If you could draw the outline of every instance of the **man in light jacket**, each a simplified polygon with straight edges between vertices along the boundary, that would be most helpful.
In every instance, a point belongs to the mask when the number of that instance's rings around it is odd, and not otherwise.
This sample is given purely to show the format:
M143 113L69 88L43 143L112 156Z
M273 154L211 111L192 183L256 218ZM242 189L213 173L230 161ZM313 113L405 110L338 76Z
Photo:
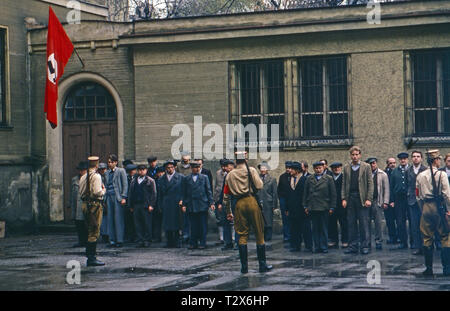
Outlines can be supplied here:
M125 169L117 167L118 161L118 157L112 153L108 158L108 163L109 169L106 174L106 190L108 210L108 233L110 240L110 246L120 247L123 246L125 229L124 216L126 205L126 201L128 197L128 182Z
M383 234L382 236L382 225L383 211L389 207L390 193L390 189L388 177L385 172L378 168L377 163L377 158L371 157L366 162L370 164L372 172L374 187L372 206L370 207L369 230L371 227L371 220L373 219L375 223L375 241L377 251L382 249ZM372 234L370 229L370 235L369 243L371 243L371 238Z
M362 255L369 254L369 213L373 197L373 182L370 165L361 161L361 149L357 146L353 146L350 150L351 162L345 165L343 172L342 201L343 208L347 208L347 215L349 231L349 246L344 253L349 254L354 254L358 253L358 248Z

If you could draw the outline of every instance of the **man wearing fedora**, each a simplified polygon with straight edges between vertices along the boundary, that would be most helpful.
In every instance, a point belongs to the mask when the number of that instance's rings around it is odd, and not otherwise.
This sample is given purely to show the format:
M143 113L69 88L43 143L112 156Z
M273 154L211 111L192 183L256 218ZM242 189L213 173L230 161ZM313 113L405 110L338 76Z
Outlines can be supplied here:
M258 165L258 169L260 170L260 177L263 182L263 187L259 193L259 199L261 200L262 204L265 223L264 230L264 237L265 241L272 241L273 213L278 207L277 181L269 173L270 167L267 162L263 162Z
M286 194L286 214L289 220L290 236L290 252L299 252L301 249L301 243L303 239L305 243L305 249L308 251L312 251L312 237L310 219L306 214L302 204L303 200L305 183L307 178L303 175L302 166L300 162L293 161L290 165L291 170L290 171L289 187Z
M106 264L96 259L96 249L97 243L100 233L100 226L102 221L103 211L103 207L102 203L106 190L102 183L101 176L97 172L99 157L95 156L88 157L89 165L88 172L80 178L80 187L79 192L83 202L82 207L88 233L86 248L87 266L102 266Z
M428 162L431 167L418 175L416 180L417 192L417 198L422 209L422 214L420 222L420 229L423 237L424 253L426 270L422 273L426 276L433 276L433 241L435 237L435 232L438 232L440 237L442 246L441 253L441 260L443 268L443 276L450 276L450 234L449 230L450 224L450 188L448 178L446 173L438 170L441 163L441 157L438 149L427 152ZM443 212L439 213L439 208L443 208Z
M78 243L72 246L75 248L78 247L85 247L87 242L87 231L84 216L82 210L82 202L81 197L79 191L79 182L81 177L87 172L88 166L88 161L81 161L76 168L80 173L72 178L70 199L71 215L75 223L76 228L78 237Z

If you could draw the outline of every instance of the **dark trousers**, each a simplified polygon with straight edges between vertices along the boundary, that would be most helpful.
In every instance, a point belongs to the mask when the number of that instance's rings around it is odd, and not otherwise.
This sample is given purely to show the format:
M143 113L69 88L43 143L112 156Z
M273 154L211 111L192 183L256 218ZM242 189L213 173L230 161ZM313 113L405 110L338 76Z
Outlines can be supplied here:
M152 213L148 211L148 206L141 204L135 205L133 216L134 216L134 223L137 237L136 242L151 242L152 234Z
M341 207L335 209L332 215L328 216L328 237L330 241L339 244L339 239L343 243L348 243L348 230L346 210ZM339 226L341 235L341 240L339 238L338 222Z
M78 237L78 243L81 245L86 245L88 236L88 234L85 220L75 220L75 224Z
M272 239L272 227L269 227L265 226L264 229L264 240L267 241L271 241Z
M384 210L384 212L389 238L393 243L397 243L396 242L398 238L398 231L396 223L394 207L393 209L390 205L388 208Z
M284 240L289 240L290 238L290 232L288 216L286 216L287 207L286 206L286 202L285 198L280 197L279 200L280 204L280 208L282 217L282 226L283 236Z
M290 233L290 244L291 248L300 249L302 240L303 240L305 244L305 248L312 249L312 240L311 225L309 217L303 215L299 216L293 216L289 215L288 217Z
M362 206L359 194L350 194L347 204L347 216L349 236L349 247L354 250L358 250L359 247L364 248L369 248L369 208Z
M133 212L131 212L129 208L125 208L124 215L124 220L125 226L124 230L125 238L128 242L133 242L136 238L136 231Z
M422 235L420 231L420 221L422 213L417 203L413 204L415 205L408 205L409 212L411 220L409 226L410 224L410 229L413 243L412 243L411 247L417 249L421 249L423 245L423 240Z
M226 215L225 207L223 207L222 212L223 225L224 233L224 243L227 244L231 244L232 242L232 235L234 230L235 238L235 242L238 243L239 239L239 235L234 229L234 223L232 220L231 222L227 220ZM235 206L236 200L232 199L231 202L231 209L234 216L235 209Z
M328 246L328 211L311 211L312 230L312 234L314 243L314 250L327 250Z
M154 242L161 242L162 238L162 212L156 209L153 211L152 220L152 238Z
M407 214L408 205L407 204L407 199L406 194L396 194L395 196L394 205L394 209L396 220L400 242L401 243L407 245L408 245L408 235L406 226Z
M188 239L190 238L191 228L190 219L188 215L188 213L183 213L183 231L182 229L183 235L183 239L189 240Z
M191 227L190 244L193 246L197 246L199 242L200 246L206 246L207 226L207 219L208 213L207 211L205 212L201 212L189 213L190 229Z
M178 247L179 242L180 234L178 230L173 230L175 231L166 231L165 234L167 241L167 247L172 247L170 248L177 247Z

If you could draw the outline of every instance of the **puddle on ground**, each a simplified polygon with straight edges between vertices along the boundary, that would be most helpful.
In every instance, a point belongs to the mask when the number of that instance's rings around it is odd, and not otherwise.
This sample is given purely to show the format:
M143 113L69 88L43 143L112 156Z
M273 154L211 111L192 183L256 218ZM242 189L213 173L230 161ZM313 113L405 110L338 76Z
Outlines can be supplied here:
M182 281L176 284L149 289L149 291L177 291L187 289L212 280L216 278L217 277L210 274L206 274L204 275L197 276L187 280Z

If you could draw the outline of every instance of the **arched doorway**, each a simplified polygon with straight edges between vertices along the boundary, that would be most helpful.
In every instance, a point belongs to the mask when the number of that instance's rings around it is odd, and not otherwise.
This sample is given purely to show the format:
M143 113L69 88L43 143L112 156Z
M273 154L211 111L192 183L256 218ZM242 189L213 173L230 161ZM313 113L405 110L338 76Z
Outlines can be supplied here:
M80 161L85 161L89 155L95 155L99 156L101 162L105 162L109 153L118 153L117 120L117 111L116 104L112 96L104 86L92 81L86 81L77 84L69 89L63 103L63 153L64 191L64 218L66 222L70 222L71 218L71 209L68 208L70 204L70 198L71 182L72 178L78 174L76 167Z

